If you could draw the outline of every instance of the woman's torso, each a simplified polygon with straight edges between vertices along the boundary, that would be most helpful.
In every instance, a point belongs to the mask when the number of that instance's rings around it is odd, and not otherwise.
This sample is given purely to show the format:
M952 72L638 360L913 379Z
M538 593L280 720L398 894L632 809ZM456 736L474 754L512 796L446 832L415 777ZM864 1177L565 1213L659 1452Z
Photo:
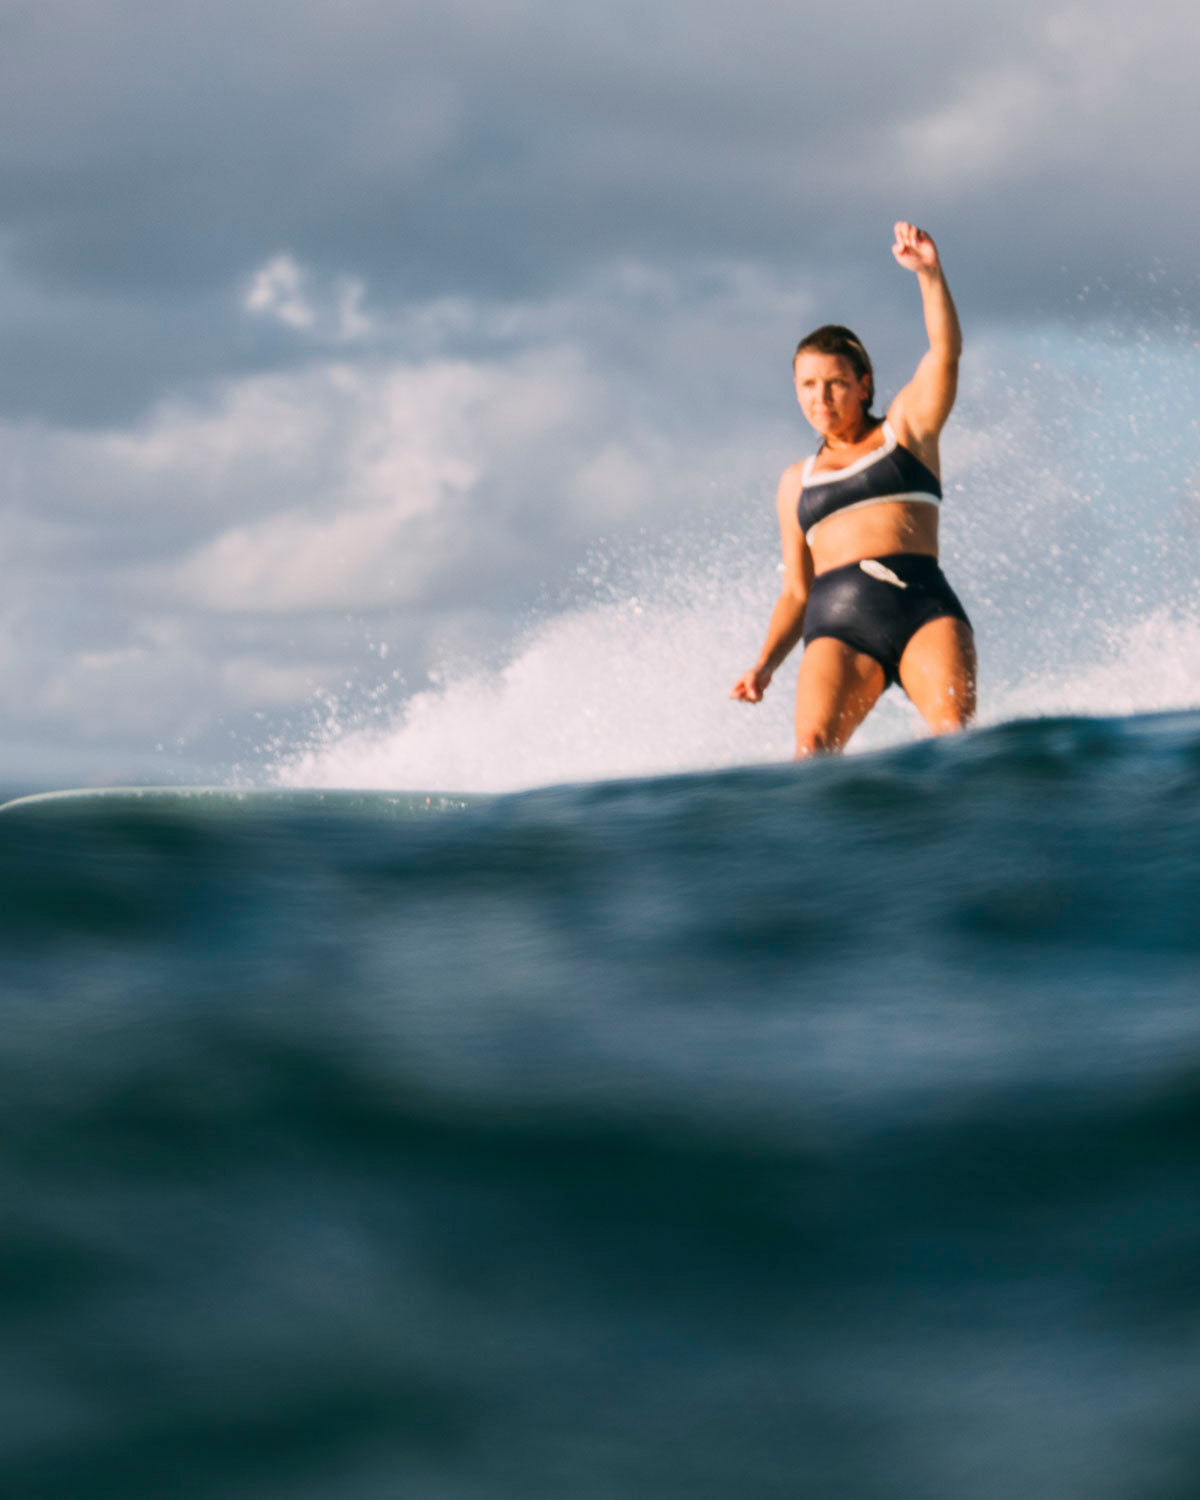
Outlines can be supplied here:
M830 454L823 449L803 466L797 513L812 556L815 574L871 557L904 552L938 556L938 509L941 497L936 450L918 456L899 441L890 421L884 420L864 443L847 450L843 464L830 464Z

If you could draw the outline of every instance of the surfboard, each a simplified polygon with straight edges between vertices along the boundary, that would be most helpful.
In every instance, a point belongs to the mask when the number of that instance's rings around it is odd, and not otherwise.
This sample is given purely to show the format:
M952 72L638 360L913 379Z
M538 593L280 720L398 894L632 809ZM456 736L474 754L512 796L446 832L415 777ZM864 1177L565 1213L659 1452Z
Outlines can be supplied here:
M485 794L461 794L407 790L388 791L344 789L248 788L182 785L178 786L125 786L55 790L22 796L0 804L0 812L67 813L94 811L144 813L226 814L237 811L253 814L288 813L316 813L355 814L380 819L402 819L455 812L493 800Z

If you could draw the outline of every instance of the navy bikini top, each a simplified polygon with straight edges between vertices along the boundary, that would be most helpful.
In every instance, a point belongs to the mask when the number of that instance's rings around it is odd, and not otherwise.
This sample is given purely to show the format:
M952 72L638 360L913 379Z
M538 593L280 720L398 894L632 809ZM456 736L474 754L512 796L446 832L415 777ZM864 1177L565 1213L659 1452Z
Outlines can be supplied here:
M819 524L833 514L890 501L941 505L942 494L939 480L917 457L899 443L889 422L884 420L882 430L885 440L884 445L842 469L812 475L816 455L811 456L804 465L798 508L799 523L808 541Z

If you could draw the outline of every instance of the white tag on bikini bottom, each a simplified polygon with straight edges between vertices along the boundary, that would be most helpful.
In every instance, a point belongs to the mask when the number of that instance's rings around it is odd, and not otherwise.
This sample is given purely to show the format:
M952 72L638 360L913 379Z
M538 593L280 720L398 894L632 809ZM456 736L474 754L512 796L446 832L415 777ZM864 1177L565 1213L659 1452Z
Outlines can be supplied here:
M902 589L907 588L907 583L886 566L874 559L863 559L859 564L861 570L880 581L888 583Z

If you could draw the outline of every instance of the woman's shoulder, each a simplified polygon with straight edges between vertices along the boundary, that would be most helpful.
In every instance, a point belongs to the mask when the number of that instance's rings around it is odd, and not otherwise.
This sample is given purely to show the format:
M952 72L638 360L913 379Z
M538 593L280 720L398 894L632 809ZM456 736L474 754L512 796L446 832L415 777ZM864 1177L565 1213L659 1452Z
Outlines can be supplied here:
M782 472L777 491L777 507L781 515L795 517L797 506L807 473L812 461L810 457L791 464Z
M778 493L781 500L786 496L798 497L812 465L815 454L797 461L785 468L779 482Z

